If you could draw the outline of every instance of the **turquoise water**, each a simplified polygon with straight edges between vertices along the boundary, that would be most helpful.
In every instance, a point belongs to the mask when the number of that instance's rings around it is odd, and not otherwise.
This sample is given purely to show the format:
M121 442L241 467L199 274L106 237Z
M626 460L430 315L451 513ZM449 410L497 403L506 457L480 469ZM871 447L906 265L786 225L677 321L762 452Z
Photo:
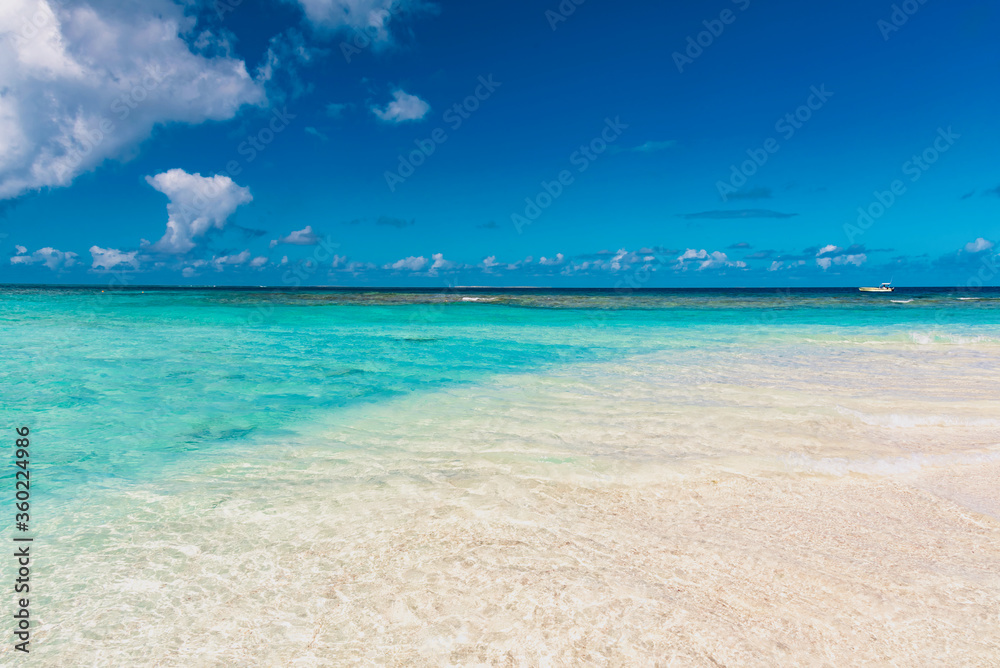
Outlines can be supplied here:
M45 665L191 665L187 651L197 651L201 663L343 665L397 656L399 664L501 663L509 650L533 664L553 655L565 663L640 663L663 652L677 608L706 623L691 630L686 647L722 622L707 593L682 604L658 592L663 577L692 592L692 580L733 588L712 564L771 561L775 543L817 524L808 514L857 499L841 516L865 513L876 494L901 480L979 512L1000 516L987 474L999 461L996 372L1000 354L1000 290L901 289L891 295L862 295L855 290L527 291L320 291L36 288L0 287L0 400L6 425L31 427L32 521L39 551L38 655ZM920 544L968 544L983 564L926 592L946 607L935 617L991 639L983 611L963 609L968 581L997 594L990 540L961 533L942 505L902 519L867 518L865 532L884 521L940 533ZM816 562L799 576L818 587L807 607L774 623L789 624L817 605L831 618L852 605L866 619L867 588L886 586L884 572L855 572L859 589L821 581L830 570L858 568L853 553L835 567ZM618 629L632 644L578 634L581 611L603 610L607 600L622 600L624 619L586 622L593 628ZM762 517L711 535L714 552L704 555L704 526L758 508ZM804 543L774 568L792 570L812 561L819 536ZM641 560L674 540L688 548L685 566L668 554L653 568ZM983 647L951 638L949 647L974 665ZM941 635L918 620L905 627L913 642ZM657 513L672 513L652 545L642 544ZM778 636L755 650L776 661L788 639ZM938 572L937 552L909 568ZM790 491L772 499L745 481ZM755 604L767 614L779 587ZM852 648L853 629L844 629L843 648ZM765 637L733 626L734 637ZM1 484L12 487L12 469L4 467ZM683 516L683 508L702 508L701 518ZM859 488L855 475L879 477Z
M347 406L476 382L495 374L542 371L579 362L612 360L658 350L734 346L765 346L779 341L870 340L877 336L889 341L1000 341L1000 291L979 291L974 297L952 290L913 290L873 296L846 290L645 291L624 295L611 292L470 290L439 293L345 291L284 293L239 290L134 290L103 293L98 290L7 288L0 292L0 345L5 357L0 397L9 424L29 424L47 449L37 464L46 491L117 477L129 479L156 476L164 464L196 454L211 454L235 443L286 437L312 420Z

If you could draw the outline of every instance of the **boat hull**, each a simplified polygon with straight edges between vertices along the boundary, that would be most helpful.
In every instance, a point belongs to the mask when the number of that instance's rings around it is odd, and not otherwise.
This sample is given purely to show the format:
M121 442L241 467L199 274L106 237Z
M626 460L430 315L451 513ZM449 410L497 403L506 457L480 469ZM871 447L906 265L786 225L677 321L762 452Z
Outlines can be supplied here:
M873 287L860 287L858 291L867 292L890 293L894 291L894 288L890 287L889 288Z

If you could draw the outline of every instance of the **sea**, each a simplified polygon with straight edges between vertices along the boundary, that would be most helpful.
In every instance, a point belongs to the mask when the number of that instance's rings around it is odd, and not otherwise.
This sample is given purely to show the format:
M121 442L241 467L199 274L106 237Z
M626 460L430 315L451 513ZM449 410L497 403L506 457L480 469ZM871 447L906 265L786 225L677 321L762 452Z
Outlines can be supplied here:
M1000 665L1000 289L902 288L886 295L855 289L721 289L683 290L135 288L14 286L0 286L0 400L4 457L0 482L3 551L0 665L16 665L14 602L30 598L30 662L38 666L651 665L674 666ZM14 523L17 428L29 430L30 516L23 531ZM14 594L17 537L32 537L30 594Z

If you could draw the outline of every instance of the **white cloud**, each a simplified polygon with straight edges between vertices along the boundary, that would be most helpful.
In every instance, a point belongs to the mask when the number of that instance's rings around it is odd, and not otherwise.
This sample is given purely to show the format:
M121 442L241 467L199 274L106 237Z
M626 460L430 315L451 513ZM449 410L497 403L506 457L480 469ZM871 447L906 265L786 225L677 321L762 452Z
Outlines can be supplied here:
M377 269L376 265L370 262L364 262L354 261L356 262L351 262L344 267L344 271L351 272L356 276L362 271ZM384 268L389 268L387 264Z
M841 252L842 248L832 244L828 244L820 249L817 253L817 257L829 254Z
M186 253L196 246L196 239L202 237L212 228L223 229L229 216L242 204L252 201L252 197L248 188L239 186L227 176L219 175L204 177L199 174L189 174L181 169L172 169L152 177L147 176L146 181L157 190L167 195L170 200L167 206L168 216L167 230L162 238L151 247L155 251L176 254Z
M391 42L390 24L404 12L409 13L432 10L432 6L420 0L297 0L309 20L314 26L331 30L350 28L360 33L358 40L349 40L351 45L358 48L364 48L369 41L379 44L385 44Z
M433 261L428 273L429 275L436 276L439 269L447 270L452 268L456 265L452 262L444 259L443 253L436 253L431 256Z
M105 249L94 245L89 250L93 260L92 267L94 269L110 270L121 265L127 265L136 270L139 266L139 261L137 258L138 251L125 252L115 249L109 248Z
M545 256L541 256L539 260L539 265L552 266L562 264L564 260L564 255L558 252L554 258L546 258Z
M412 271L419 271L427 264L428 260L422 256L409 256L393 263L384 266L384 268L398 270L406 269Z
M782 268L784 263L781 261L774 260L767 270L767 271L771 272L776 271Z
M16 249L18 255L22 255L26 253L27 253L27 248L24 246L19 245L15 245L15 249Z
M199 275L198 274L195 268L191 267L185 267L181 272L183 277L187 278Z
M704 249L697 250L689 248L681 255L677 258L677 268L686 270L688 265L687 261L693 261L697 262L698 266L697 270L700 271L709 269L730 267L735 268L746 268L747 264L743 261L731 261L725 253L719 251L715 251L710 253Z
M163 0L128 3L94 0L89 4L40 0L4 0L0 5L0 91L0 180L0 199L15 197L30 190L68 185L78 174L95 169L106 159L128 159L156 125L177 122L193 124L232 118L241 106L266 104L264 89L248 75L244 61L230 57L228 42L207 32L195 35L195 17L185 15L185 5Z
M626 267L641 260L640 256L634 252L628 252L623 248L618 250L614 256L609 262L607 268L613 271L618 271L624 266Z
M311 226L307 226L301 230L295 231L286 236L270 242L270 248L273 248L279 244L302 245L315 245L319 243L319 237L313 231Z
M480 265L485 273L492 273L494 268L501 264L496 260L496 255L493 256L489 256L483 259Z
M991 249L995 246L992 242L980 237L966 244L964 248L967 253L977 253Z
M815 263L825 271L834 265L848 265L861 266L867 259L866 254L844 254L817 258Z
M429 112L430 106L418 97L407 93L401 90L395 90L393 95L395 99L387 105L384 110L373 106L372 111L382 121L397 123L420 120Z
M55 271L63 269L67 269L75 265L78 255L73 252L66 252L49 247L42 248L29 255L26 254L26 248L23 253L19 250L25 247L18 247L19 254L10 258L12 264L20 264L31 265L37 263L45 264L49 269Z
M236 255L228 255L213 257L210 263L215 269L217 271L222 271L224 266L228 265L233 266L237 266L245 264L250 260L251 254L248 248L242 252Z
M250 267L256 269L261 268L267 264L268 260L267 256L259 256L252 259L250 263Z

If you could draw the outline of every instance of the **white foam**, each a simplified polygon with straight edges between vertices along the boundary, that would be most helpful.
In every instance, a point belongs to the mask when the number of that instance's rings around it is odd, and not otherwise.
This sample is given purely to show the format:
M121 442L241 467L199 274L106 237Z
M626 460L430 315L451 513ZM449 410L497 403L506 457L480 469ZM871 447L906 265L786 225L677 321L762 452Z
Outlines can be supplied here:
M932 426L969 427L1000 426L1000 420L988 418L975 418L935 415L918 415L891 413L874 414L857 411L841 406L837 406L836 410L843 415L848 415L868 425L896 428L906 428Z
M888 477L913 473L929 467L949 467L990 463L1000 461L1000 452L980 452L974 453L936 455L916 454L894 457L879 457L856 459L843 457L833 458L814 458L804 454L790 455L783 459L790 467L829 475L844 476L853 473Z

